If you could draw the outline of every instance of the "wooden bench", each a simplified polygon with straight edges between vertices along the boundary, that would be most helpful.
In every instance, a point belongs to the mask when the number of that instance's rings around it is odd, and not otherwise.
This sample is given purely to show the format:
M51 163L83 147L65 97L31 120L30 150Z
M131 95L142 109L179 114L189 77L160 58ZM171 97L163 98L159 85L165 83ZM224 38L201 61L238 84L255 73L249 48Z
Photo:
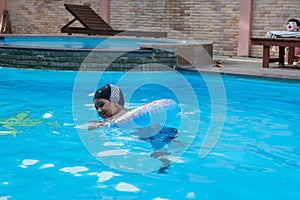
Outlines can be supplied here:
M262 66L263 68L267 68L269 67L269 63L275 62L279 62L279 66L284 66L285 48L289 46L288 57L288 64L293 64L295 47L300 47L300 38L278 38L274 39L264 38L251 38L251 44L254 45L262 45L263 47L263 51ZM273 46L278 46L279 48L279 54L278 58L270 58L270 47Z

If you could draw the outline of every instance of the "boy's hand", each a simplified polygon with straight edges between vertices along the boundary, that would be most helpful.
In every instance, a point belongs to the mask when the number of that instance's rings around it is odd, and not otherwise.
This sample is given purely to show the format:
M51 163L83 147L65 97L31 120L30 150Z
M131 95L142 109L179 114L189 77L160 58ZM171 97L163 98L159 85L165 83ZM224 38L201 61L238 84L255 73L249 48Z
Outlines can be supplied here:
M88 126L88 130L92 130L100 127L104 125L105 123L105 121L99 121L93 120L95 121L90 121Z

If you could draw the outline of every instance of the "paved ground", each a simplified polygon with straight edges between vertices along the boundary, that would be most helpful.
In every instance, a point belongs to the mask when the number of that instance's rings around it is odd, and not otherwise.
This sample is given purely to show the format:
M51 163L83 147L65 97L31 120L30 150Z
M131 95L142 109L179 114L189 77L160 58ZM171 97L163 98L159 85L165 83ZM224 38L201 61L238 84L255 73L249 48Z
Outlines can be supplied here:
M293 79L300 80L300 66L295 65L295 66L288 65L281 67L276 63L271 63L269 68L261 68L262 63L262 59L258 58L238 57L229 57L215 56L212 60L216 61L220 60L224 67L216 67L215 65L211 66L201 67L200 71L207 72L219 72L228 74L249 75L268 77L276 78Z

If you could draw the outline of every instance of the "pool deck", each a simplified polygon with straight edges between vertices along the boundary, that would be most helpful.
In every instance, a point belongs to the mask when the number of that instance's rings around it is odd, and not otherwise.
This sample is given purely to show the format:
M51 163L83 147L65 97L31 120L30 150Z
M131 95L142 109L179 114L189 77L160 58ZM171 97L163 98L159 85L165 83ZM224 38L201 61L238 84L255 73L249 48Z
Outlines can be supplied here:
M216 67L216 65L200 67L197 71L204 72L209 72L226 74L241 75L261 77L275 78L284 79L289 79L300 80L300 68L299 64L294 66L290 65L285 65L284 67L280 67L277 63L270 63L270 68L262 68L262 58L237 57L215 56L212 59L216 62L220 60L224 67Z

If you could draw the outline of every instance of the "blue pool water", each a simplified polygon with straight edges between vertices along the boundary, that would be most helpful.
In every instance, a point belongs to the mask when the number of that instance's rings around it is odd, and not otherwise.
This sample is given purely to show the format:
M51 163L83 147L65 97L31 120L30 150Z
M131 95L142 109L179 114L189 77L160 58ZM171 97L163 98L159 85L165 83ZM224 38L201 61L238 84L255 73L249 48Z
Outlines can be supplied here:
M192 72L106 72L102 74L89 72L57 71L0 68L0 150L1 161L0 172L0 199L153 199L157 200L174 199L250 199L299 199L300 173L300 83L291 81L274 81L233 76L222 76ZM97 86L107 83L117 84L123 89L127 102L126 106L131 108L156 99L171 98L177 101L181 108L181 112L176 120L167 125L179 128L178 139L168 146L169 158L173 161L166 174L157 173L155 166L150 166L151 162L156 163L156 159L148 159L152 149L147 142L138 141L130 135L120 137L100 129L88 131L80 127L89 120L97 119L93 108L91 95ZM121 155L98 156L94 153L108 152L110 142L115 144ZM217 143L205 154L200 153L203 144L213 144ZM125 148L133 153L124 155L121 150Z
M55 48L68 48L91 49L97 48L102 49L137 49L139 48L138 44L163 44L178 43L178 40L162 39L154 39L126 37L97 37L92 36L88 37L81 36L61 36L57 37L53 36L34 36L5 36L5 38L0 40L0 44L6 46L26 47Z

